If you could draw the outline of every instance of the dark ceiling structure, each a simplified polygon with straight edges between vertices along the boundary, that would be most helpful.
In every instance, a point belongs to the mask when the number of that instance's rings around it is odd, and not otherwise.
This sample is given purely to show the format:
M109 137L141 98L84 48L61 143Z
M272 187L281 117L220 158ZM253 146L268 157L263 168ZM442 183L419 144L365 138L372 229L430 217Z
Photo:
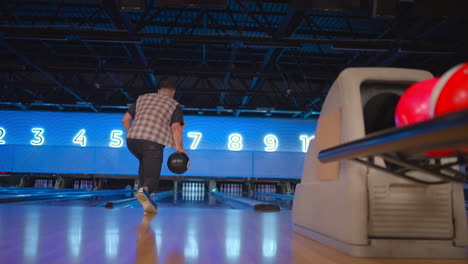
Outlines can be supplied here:
M320 112L321 106L329 88L340 72L347 67L399 67L425 69L438 76L453 66L468 59L467 21L456 12L456 8L418 7L418 0L281 1L239 0L160 0L50 0L2 0L0 12L0 109L108 112L122 112L142 94L156 91L161 80L173 79L179 87L175 98L184 106L184 114L236 116L264 116L298 118L315 118Z

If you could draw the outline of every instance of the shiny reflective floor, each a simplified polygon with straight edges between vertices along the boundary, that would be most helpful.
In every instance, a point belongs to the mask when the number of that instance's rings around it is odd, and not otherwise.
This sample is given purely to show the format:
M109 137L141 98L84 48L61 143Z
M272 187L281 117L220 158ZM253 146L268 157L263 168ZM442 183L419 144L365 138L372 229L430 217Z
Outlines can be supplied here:
M250 210L238 210L222 208L198 208L166 206L160 207L158 216L143 216L141 208L122 208L110 209L91 207L20 205L7 204L0 206L0 263L162 263L318 263L354 263L358 264L383 263L422 263L426 264L437 263L468 263L468 260L426 260L394 259L365 259L350 257L335 250L293 232L292 227L291 211L287 210L276 213L263 213Z

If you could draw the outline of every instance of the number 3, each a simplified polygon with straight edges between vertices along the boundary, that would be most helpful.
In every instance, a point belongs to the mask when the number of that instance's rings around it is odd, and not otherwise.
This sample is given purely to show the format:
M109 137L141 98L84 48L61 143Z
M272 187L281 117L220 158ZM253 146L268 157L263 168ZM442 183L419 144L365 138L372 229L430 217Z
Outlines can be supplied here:
M42 145L44 142L45 141L43 136L42 135L44 131L44 129L42 128L32 128L31 130L34 134L34 139L29 142L33 145Z

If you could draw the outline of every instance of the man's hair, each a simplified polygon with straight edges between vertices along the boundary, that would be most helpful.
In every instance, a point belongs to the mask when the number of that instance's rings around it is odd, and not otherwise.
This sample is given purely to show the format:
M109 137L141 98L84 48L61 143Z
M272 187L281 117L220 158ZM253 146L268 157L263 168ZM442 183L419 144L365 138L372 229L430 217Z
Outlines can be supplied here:
M159 83L159 89L168 89L175 90L176 88L176 83L174 81L170 80L164 80Z

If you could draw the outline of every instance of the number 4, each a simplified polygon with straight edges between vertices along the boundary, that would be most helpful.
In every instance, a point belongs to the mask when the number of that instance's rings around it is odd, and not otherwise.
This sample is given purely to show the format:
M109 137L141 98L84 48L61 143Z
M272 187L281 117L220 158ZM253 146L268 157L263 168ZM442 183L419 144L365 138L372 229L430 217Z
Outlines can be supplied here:
M86 131L85 129L81 129L75 136L73 140L74 145L75 144L78 144L82 146L86 146L86 137L85 135Z

